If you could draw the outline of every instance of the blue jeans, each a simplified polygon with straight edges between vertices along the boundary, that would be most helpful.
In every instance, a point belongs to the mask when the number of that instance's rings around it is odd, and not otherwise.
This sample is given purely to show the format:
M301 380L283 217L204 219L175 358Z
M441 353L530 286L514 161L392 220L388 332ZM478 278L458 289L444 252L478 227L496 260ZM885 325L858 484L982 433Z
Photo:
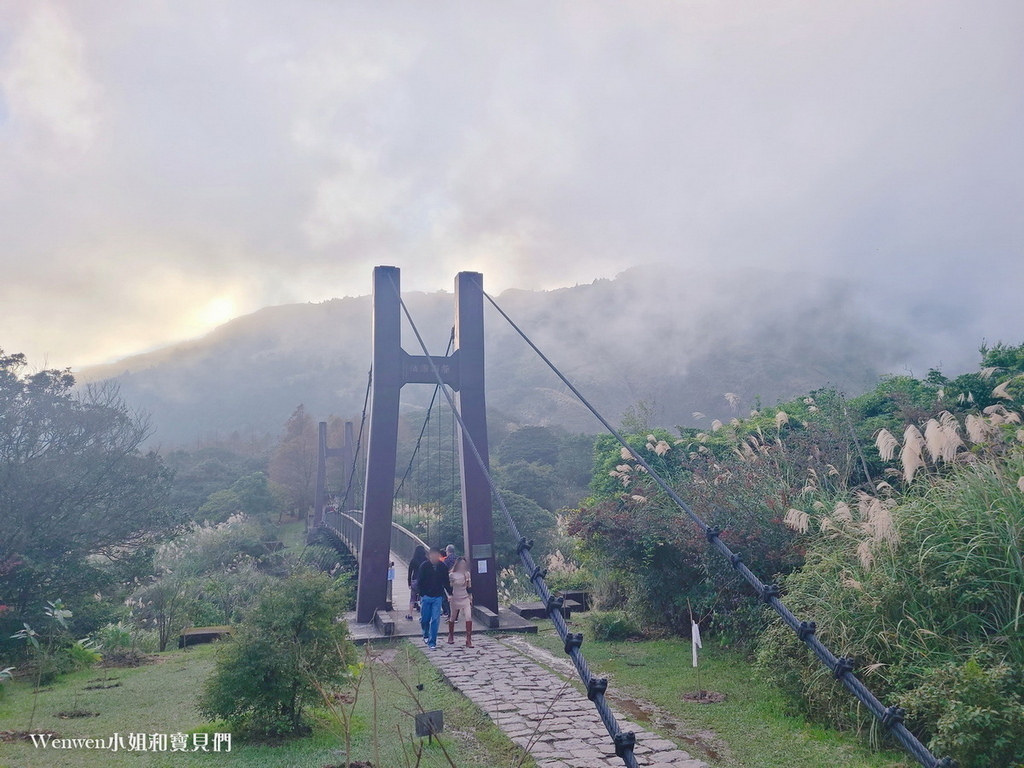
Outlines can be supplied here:
M435 646L436 644L440 621L441 603L441 597L435 597L421 596L420 600L421 604L421 617L420 621L424 638L430 646Z

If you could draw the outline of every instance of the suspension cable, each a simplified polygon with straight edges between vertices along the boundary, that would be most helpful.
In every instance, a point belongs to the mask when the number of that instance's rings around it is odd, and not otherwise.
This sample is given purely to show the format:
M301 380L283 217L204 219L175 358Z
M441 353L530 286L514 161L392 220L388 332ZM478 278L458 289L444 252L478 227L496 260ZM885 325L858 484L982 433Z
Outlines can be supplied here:
M510 531L517 542L517 551L535 589L545 606L548 614L587 691L588 698L593 702L604 725L613 740L616 755L621 758L627 768L640 768L634 753L635 733L621 730L613 713L605 698L608 680L594 676L580 650L583 639L583 635L570 633L562 613L563 600L550 593L544 578L547 572L536 565L530 550L534 544L522 536L461 415L452 396L443 385L443 379L426 346L396 285L392 279L398 300L408 322L438 383L442 385L442 391L462 431L463 437L498 503Z
M799 620L780 600L781 590L778 584L764 584L742 561L742 555L733 552L721 538L721 530L703 520L668 484L563 374L489 294L483 293L490 303L518 334L648 474L677 506L700 528L709 542L756 591L762 601L771 607L845 687L853 695L888 729L902 746L925 768L955 768L956 763L950 758L937 759L903 724L905 713L901 707L885 707L853 673L854 659L837 657L816 637L816 622Z
M415 459L418 453L431 416L432 411L437 398L439 385L435 385L435 389L432 395L426 414L424 421L418 436L408 465L402 478L396 489L393 500L397 500L413 468ZM450 355L452 347L454 343L454 328L453 326L450 336L445 356Z
M348 502L358 464L358 458L366 420L373 373L372 365L368 372L367 383L365 393L359 430L357 439L352 458L352 464L349 475L343 500L339 512L345 512L348 508Z
M419 452L422 440L429 424L433 409L438 393L438 386L436 386L427 411L407 467L394 493L393 500L397 500L401 492L413 469L415 460Z

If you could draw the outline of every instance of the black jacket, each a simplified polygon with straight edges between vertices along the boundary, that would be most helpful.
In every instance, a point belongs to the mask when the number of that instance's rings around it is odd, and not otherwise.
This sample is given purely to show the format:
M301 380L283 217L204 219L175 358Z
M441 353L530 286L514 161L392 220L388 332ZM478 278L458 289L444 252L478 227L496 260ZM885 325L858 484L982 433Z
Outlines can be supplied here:
M422 597L441 597L444 592L452 593L449 577L449 572L444 563L433 564L428 558L420 567L417 579L418 591Z
M425 559L420 555L417 560L415 557L409 565L407 581L409 587L412 588L412 582L416 579L418 579L419 570L424 562L429 562L429 559Z

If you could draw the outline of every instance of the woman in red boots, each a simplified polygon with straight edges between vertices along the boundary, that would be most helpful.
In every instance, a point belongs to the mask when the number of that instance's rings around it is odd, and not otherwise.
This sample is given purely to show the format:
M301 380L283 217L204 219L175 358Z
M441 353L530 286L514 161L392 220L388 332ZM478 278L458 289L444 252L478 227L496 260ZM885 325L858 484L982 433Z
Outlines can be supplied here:
M450 569L449 577L451 588L449 630L448 644L454 644L454 634L457 621L461 618L465 619L466 635L466 647L472 648L472 592L469 568L467 560L463 557L458 557Z

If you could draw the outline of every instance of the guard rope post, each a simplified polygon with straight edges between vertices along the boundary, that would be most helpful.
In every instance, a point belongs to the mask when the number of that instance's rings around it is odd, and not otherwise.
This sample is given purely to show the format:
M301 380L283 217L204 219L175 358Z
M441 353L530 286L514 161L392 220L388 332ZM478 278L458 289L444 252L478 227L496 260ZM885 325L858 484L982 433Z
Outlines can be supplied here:
M585 686L606 729L613 740L616 754L627 768L639 768L634 749L636 742L635 733L622 731L605 697L607 681L602 678L604 685L591 683L595 678L581 652L580 643L566 641L569 633L562 611L560 599L554 599L528 547L521 547L518 552L526 572L534 574L531 580L542 603L547 607L548 615L565 647L581 680ZM397 287L392 280L402 310L443 393L466 438L466 442L479 466L500 509L514 541L524 540L476 445L469 433L453 398L444 385L443 380L407 307L402 299Z
M486 299L553 372L648 474L665 493L690 519L701 531L711 544L754 589L759 598L772 608L835 676L851 694L859 700L915 760L926 768L956 768L956 763L949 757L938 759L903 724L902 717L886 716L889 711L853 673L853 660L837 657L818 639L814 622L800 621L782 602L778 585L765 585L742 561L741 556L731 550L721 537L721 530L708 524L689 506L566 377L497 303L489 294L483 293Z

